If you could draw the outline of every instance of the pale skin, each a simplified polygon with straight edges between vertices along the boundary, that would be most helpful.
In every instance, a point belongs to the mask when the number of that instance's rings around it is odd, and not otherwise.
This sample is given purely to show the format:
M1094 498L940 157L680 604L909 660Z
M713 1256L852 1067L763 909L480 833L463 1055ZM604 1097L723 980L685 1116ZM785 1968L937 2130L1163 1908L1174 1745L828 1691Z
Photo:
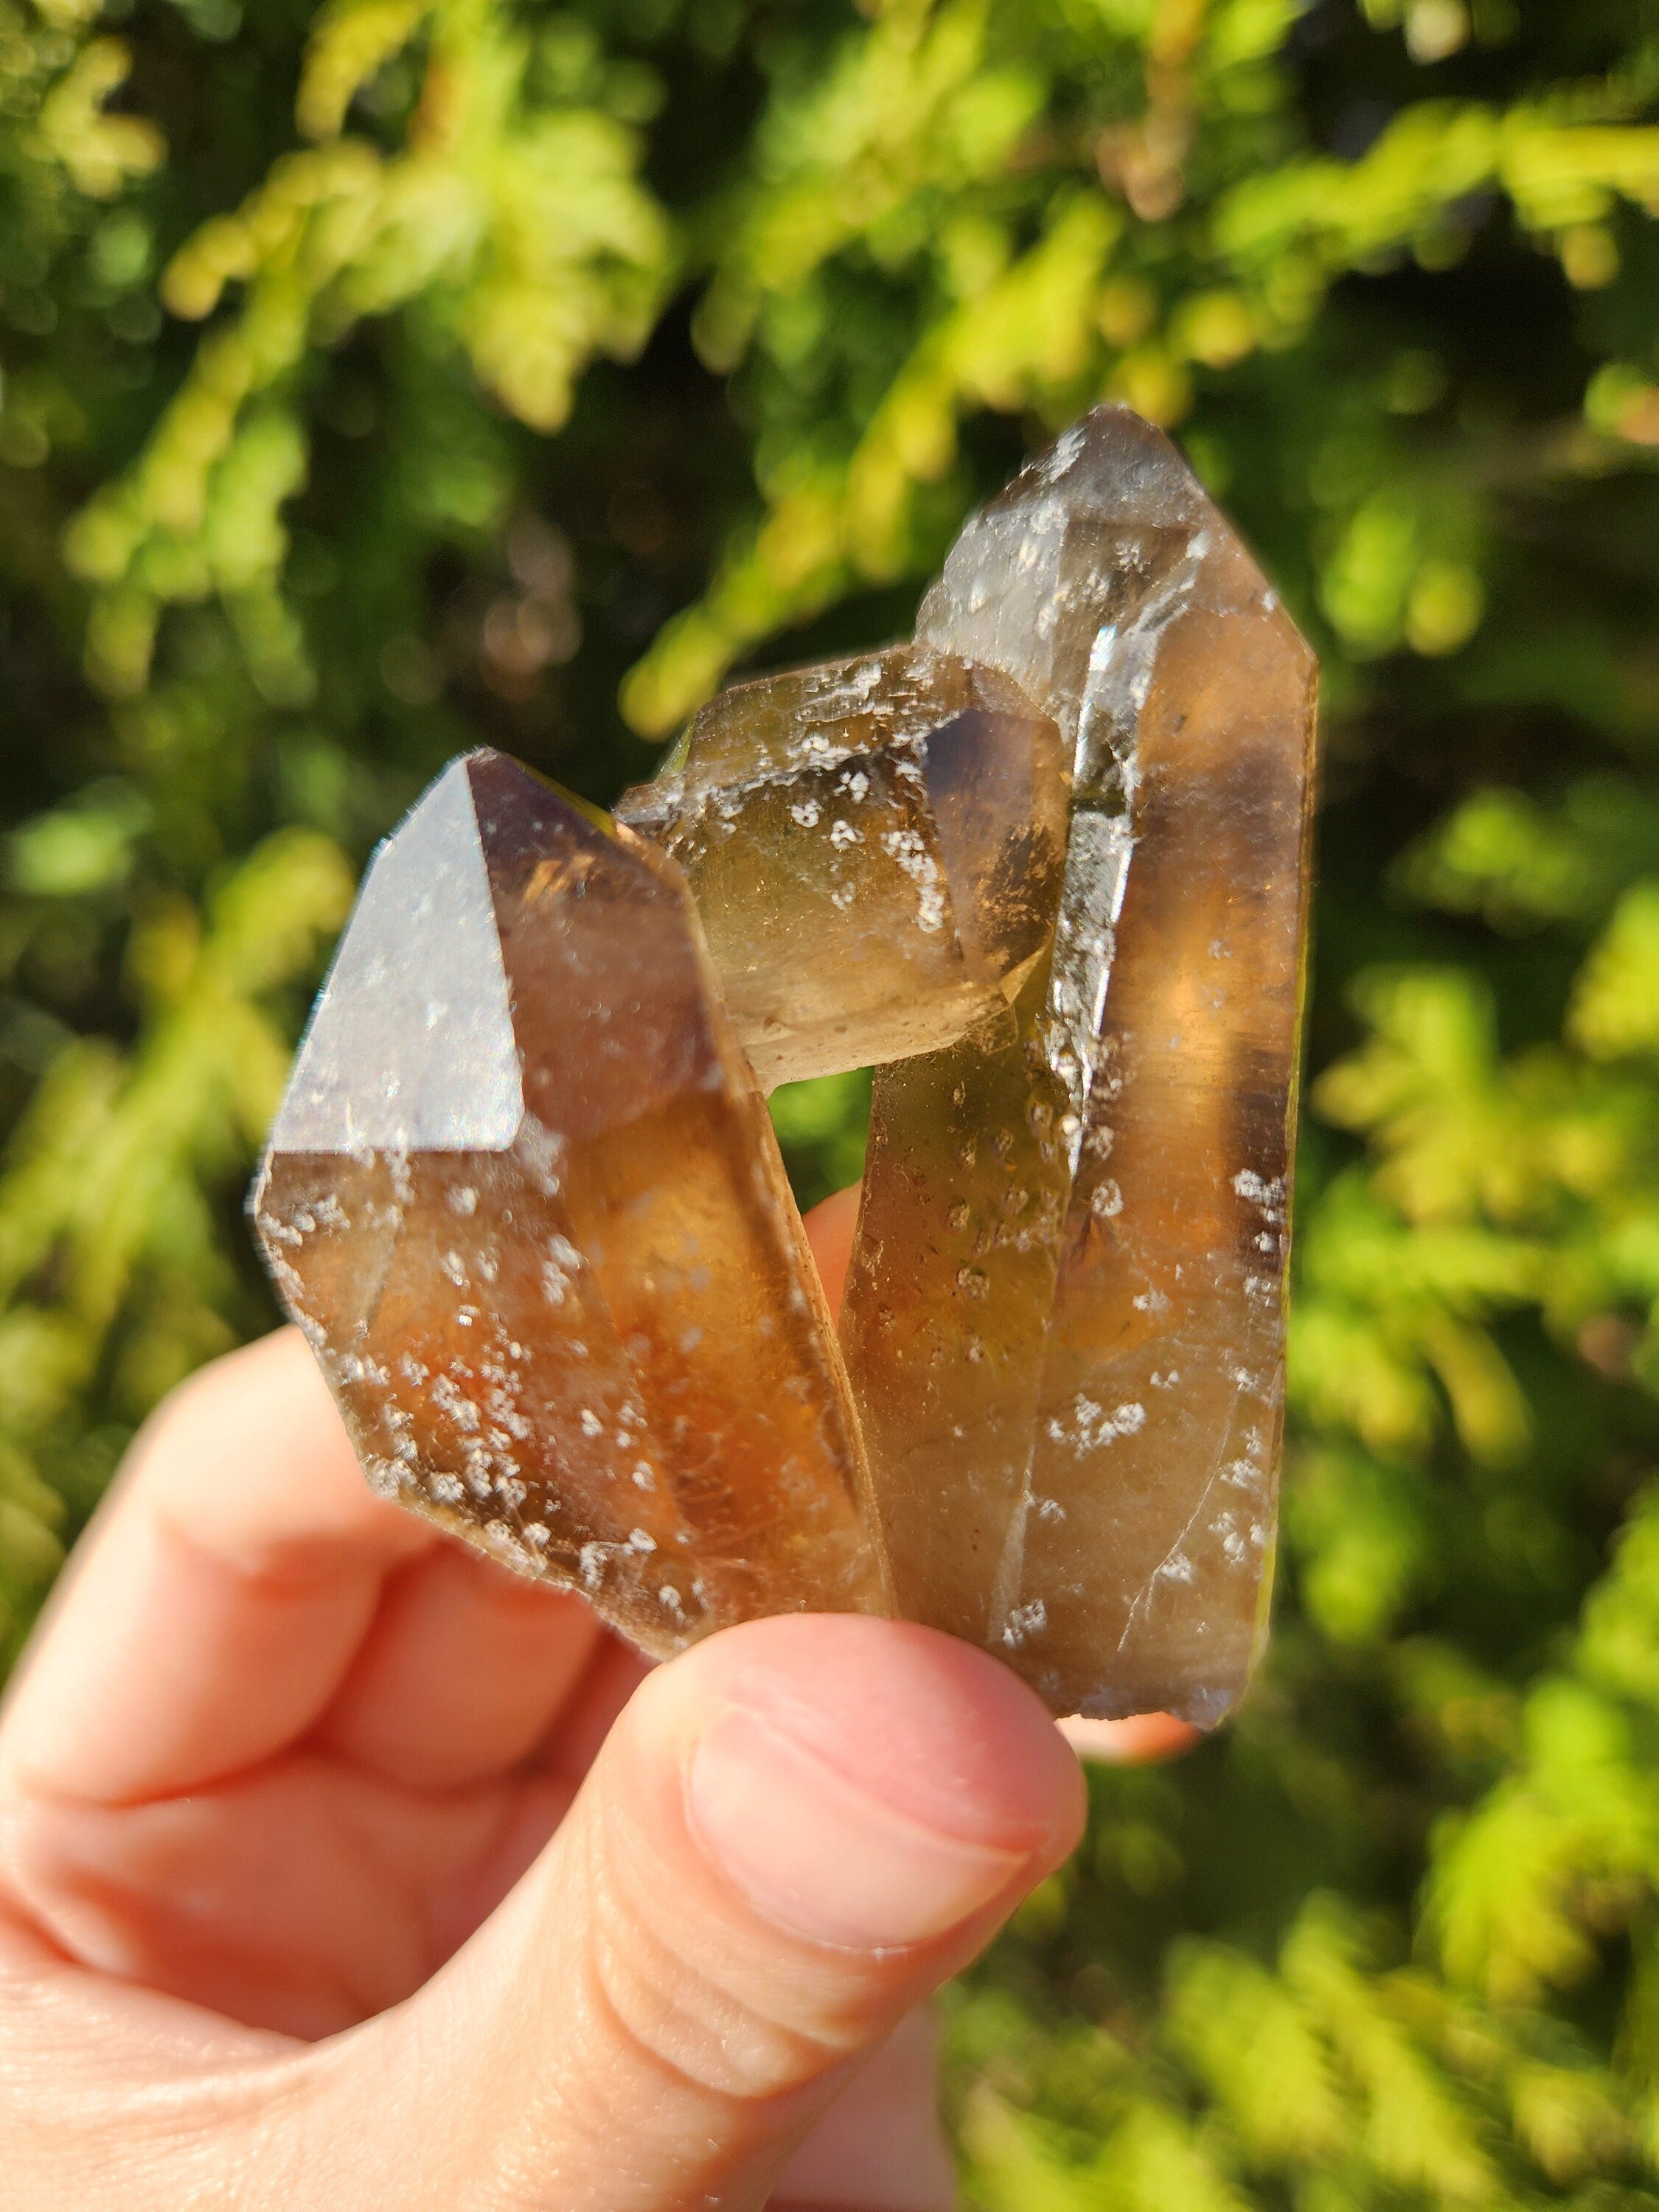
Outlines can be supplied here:
M284 1331L204 1370L153 1418L64 1580L0 1716L0 2124L7 2204L20 2212L694 2212L809 2204L944 2212L951 2201L924 2003L1073 1847L1083 1814L1076 1757L1031 1694L995 1661L930 1630L825 1615L750 1623L648 1672L574 1599L517 1581L369 1492L305 1346ZM838 1291L852 1224L847 1194L808 1223L827 1286ZM1123 1747L1165 1752L1181 1739L1154 1723Z

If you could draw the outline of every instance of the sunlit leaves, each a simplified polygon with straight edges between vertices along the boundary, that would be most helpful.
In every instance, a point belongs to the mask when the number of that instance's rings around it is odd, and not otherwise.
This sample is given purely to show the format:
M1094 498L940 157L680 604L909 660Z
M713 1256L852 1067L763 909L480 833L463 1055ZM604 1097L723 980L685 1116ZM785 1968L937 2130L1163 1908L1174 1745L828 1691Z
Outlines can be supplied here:
M287 155L235 214L214 216L173 258L161 289L173 313L195 320L212 315L230 285L244 288L240 309L209 332L137 465L75 518L65 548L72 568L100 588L89 632L88 673L110 696L132 695L147 681L160 610L217 592L225 597L258 687L279 701L303 697L308 684L303 644L279 597L286 538L279 512L304 477L305 440L288 392L313 346L340 340L356 319L415 307L468 356L480 378L520 420L544 432L557 428L570 408L574 378L594 352L631 355L647 335L671 264L668 224L637 179L637 144L611 115L575 111L537 114L523 93L531 48L492 6L452 3L434 9L348 5L327 13L316 30L300 94L301 128L330 143ZM386 156L367 141L334 137L364 78L405 43L433 16L425 87L405 147Z

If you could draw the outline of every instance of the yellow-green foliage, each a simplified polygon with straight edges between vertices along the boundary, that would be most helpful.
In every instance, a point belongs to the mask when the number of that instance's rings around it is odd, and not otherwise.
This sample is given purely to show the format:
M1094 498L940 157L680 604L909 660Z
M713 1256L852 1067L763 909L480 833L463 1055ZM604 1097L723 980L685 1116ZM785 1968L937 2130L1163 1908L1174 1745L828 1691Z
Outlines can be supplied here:
M1659 12L1645 0L0 0L0 1659L10 1654L137 1421L192 1365L272 1320L239 1205L307 1001L369 846L447 756L493 741L605 800L731 669L897 635L963 514L1037 441L1104 394L1166 424L1252 538L1324 659L1328 741L1279 1608L1265 1674L1239 1721L1179 1768L1096 1775L1090 1838L951 2002L952 2096L969 2196L988 2212L1391 2212L1391 2208L1659 2203ZM867 1084L854 1076L781 1096L779 1133L806 1195L856 1174Z

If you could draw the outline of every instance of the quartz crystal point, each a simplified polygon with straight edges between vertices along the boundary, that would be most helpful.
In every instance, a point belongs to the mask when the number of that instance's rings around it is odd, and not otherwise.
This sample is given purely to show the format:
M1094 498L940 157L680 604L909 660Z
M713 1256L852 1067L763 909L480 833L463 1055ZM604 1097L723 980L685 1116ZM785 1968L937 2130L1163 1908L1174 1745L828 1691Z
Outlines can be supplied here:
M661 845L683 868L695 894L728 1009L763 1085L924 1053L950 1042L993 1010L1005 1009L1049 938L1066 837L1066 774L1059 730L1006 676L951 654L908 645L741 684L700 712L657 781L623 796L617 816Z
M800 1609L887 1609L860 1498L866 1478L832 1332L761 1098L725 1018L685 884L673 864L501 756L482 751L451 766L376 856L300 1054L254 1196L256 1225L285 1304L313 1344L373 1485L521 1571L583 1589L607 1620L647 1651L664 1655L708 1630L757 1613Z
M1073 771L1070 830L1054 947L1017 1000L949 1047L878 1073L861 1220L842 1327L900 1611L999 1650L1058 1711L1112 1716L1163 1707L1208 1726L1238 1698L1262 1633L1270 1576L1281 1413L1288 1151L1304 932L1315 673L1310 653L1231 531L1167 441L1126 409L1102 408L1066 434L969 522L921 611L920 643L1008 676L1061 730Z

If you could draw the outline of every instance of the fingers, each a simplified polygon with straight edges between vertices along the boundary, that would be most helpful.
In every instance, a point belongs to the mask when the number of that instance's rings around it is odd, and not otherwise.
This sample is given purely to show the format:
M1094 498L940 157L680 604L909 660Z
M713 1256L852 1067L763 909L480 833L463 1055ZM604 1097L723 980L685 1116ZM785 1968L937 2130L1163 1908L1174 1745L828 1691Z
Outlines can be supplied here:
M447 1548L436 1531L369 1491L316 1365L297 1333L286 1329L206 1370L166 1403L139 1437L115 1492L79 1548L0 1724L0 1779L15 1790L114 1804L194 1790L269 1757L307 1733L338 1699L340 1740L389 1771L476 1772L518 1753L547 1725L567 1676L587 1658L593 1634L585 1613L469 1560L437 1566ZM393 1717L395 1665L416 1662L428 1633L456 1665L433 1659L421 1678L425 1705ZM353 1674L389 1575L404 1571L387 1631ZM458 1665L465 1636L485 1638L471 1668ZM470 1752L465 1747L469 1699L477 1729ZM431 1745L419 1742L421 1711L431 1720Z
M316 1367L298 1334L285 1331L206 1370L163 1407L136 1444L121 1482L83 1544L24 1672L0 1735L0 1765L25 1785L112 1802L181 1790L269 1754L307 1725L331 1694L372 1614L386 1568L429 1547L428 1533L368 1492Z
M803 1225L817 1270L832 1319L838 1322L856 1231L862 1187L855 1185L832 1194L809 1211L803 1218Z
M451 1789L501 1771L527 1756L546 1731L550 1713L561 1708L591 1662L603 1632L580 1598L541 1588L445 1542L391 1577L372 1626L318 1732L318 1742L389 1778L422 1789Z
M569 1816L513 1897L416 2001L340 2044L334 2094L361 2112L365 2078L392 2104L365 2154L397 2202L484 2201L520 2212L660 2212L703 2200L758 2207L783 2160L836 2090L912 2008L977 1949L1024 1893L1061 1859L1079 1832L1082 1794L1076 1763L1031 1693L987 1656L925 1629L850 1617L796 1617L756 1623L718 1637L646 1679L611 1734ZM428 2132L421 2189L401 2193L397 2161L423 2081L444 2082L447 2124L436 2170Z
M143 1990L70 1975L27 1936L13 1960L0 1939L0 1986L12 1975L20 2002L0 2006L0 2130L21 2149L23 2202L67 2207L106 2197L140 2212L232 2196L252 2212L304 2201L352 2212L489 2204L495 2212L680 2212L697 2203L756 2212L780 2181L803 2204L856 2183L855 2202L932 2212L946 2203L947 2173L916 2090L928 2057L906 2017L1065 1853L1080 1823L1076 1765L1029 1692L988 1657L925 1630L861 1619L793 1618L730 1632L645 1679L613 1732L569 1818L497 1913L419 1996L364 2027L307 2049L246 2033ZM820 2112L897 2029L842 2132L799 2149ZM46 2048L59 2057L31 2073L28 2055Z
M550 1779L533 1791L494 1784L413 1803L398 1787L301 1753L198 1792L118 1808L46 1798L0 1814L0 1891L28 1911L37 1927L87 1967L195 2002L242 2024L313 2039L337 2032L410 1995L498 1902L550 1834L570 1795Z
M1080 1759L1101 1763L1131 1765L1161 1763L1183 1755L1203 1739L1198 1728L1168 1713L1153 1711L1114 1721L1074 1717L1059 1722L1060 1731Z

